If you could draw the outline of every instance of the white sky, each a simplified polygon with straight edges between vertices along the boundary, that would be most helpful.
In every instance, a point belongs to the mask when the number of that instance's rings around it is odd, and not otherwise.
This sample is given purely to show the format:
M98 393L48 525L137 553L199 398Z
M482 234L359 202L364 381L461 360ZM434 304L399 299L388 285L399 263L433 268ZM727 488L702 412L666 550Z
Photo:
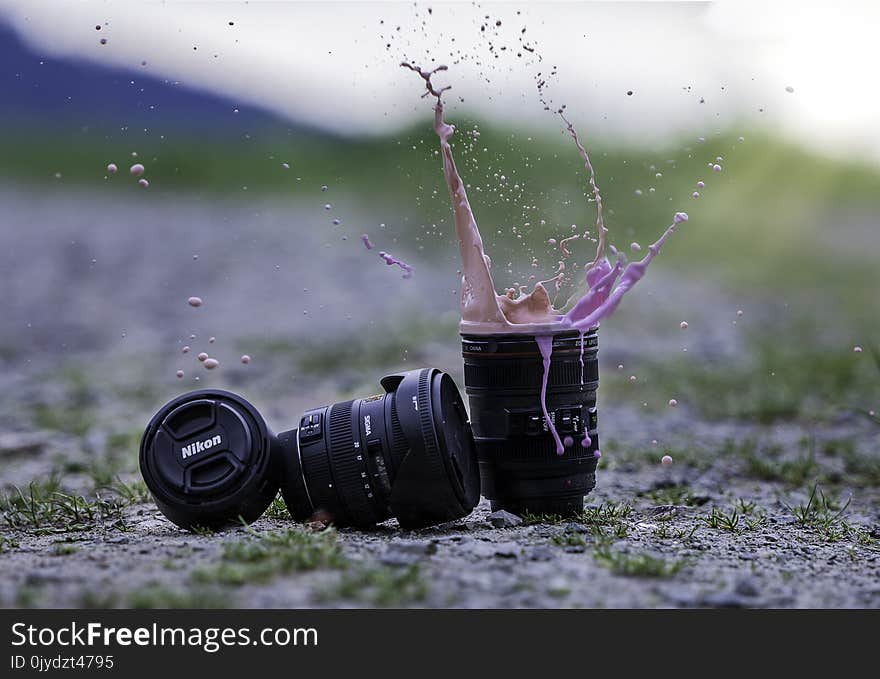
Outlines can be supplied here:
M434 54L439 62L450 62L449 51L456 48L466 57L445 78L469 110L520 128L550 124L537 99L534 73L558 66L551 93L584 132L643 141L671 133L706 135L717 129L763 124L822 150L880 161L880 96L877 79L880 2L572 3L461 3L285 2L161 2L0 0L0 11L24 37L46 55L71 55L141 71L230 96L242 105L259 104L290 118L335 130L380 133L428 115L418 77L397 67L403 54L419 60ZM516 57L519 36L537 47L542 63ZM509 46L497 60L489 53L486 35L497 35L496 47ZM394 34L390 51L385 48L388 34Z

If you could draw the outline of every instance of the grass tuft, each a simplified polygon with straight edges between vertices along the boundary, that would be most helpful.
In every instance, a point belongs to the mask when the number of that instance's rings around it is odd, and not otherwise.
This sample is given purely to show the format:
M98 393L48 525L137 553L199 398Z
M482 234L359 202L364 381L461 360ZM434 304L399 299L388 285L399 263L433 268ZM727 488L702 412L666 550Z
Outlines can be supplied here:
M255 582L268 582L279 576L294 572L314 570L320 568L341 568L345 563L334 530L330 529L318 533L308 532L299 528L293 528L287 530L260 534L248 528L249 535L246 539L227 542L223 546L219 564L194 570L191 577L196 583L216 583L237 586Z
M677 560L671 561L643 552L629 553L612 549L610 546L603 546L596 549L594 556L596 561L616 574L629 577L641 577L662 578L671 577L683 569L686 564L685 560Z

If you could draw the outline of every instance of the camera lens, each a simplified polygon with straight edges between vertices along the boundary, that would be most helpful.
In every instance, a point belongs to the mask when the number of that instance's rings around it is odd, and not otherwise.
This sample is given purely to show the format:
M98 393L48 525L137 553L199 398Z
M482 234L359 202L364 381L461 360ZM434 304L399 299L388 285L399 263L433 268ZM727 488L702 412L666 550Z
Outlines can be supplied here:
M303 415L297 429L279 435L283 497L293 518L303 521L319 512L340 526L369 526L395 516L403 528L417 528L452 520L467 515L479 500L479 474L473 437L462 399L452 379L440 370L426 368L387 376L380 381L386 393L310 410Z
M582 345L580 332L554 334L546 395L547 411L565 445L563 455L557 455L556 444L543 415L540 398L543 376L543 360L534 336L517 334L484 336L462 334L465 382L479 461L483 495L490 499L493 510L504 509L516 513L553 514L567 517L583 510L583 498L595 485L597 438L596 392L598 385L597 335L595 331L584 334Z
M242 520L252 522L264 512L277 494L279 485L272 447L274 437L255 408L243 398L222 390L200 390L183 395L164 405L148 424L141 442L139 460L142 475L160 510L175 524L188 529L199 527L216 528Z

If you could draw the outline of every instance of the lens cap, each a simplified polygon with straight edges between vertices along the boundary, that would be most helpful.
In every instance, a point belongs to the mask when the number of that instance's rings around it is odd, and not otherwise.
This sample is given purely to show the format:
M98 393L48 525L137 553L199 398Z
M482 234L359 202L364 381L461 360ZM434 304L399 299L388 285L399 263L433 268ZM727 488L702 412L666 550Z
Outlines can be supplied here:
M237 395L220 390L201 390L182 395L163 406L148 424L141 443L139 457L141 472L161 511L174 523L184 528L204 527L215 528L243 520L250 523L263 513L277 494L279 484L271 452L271 435L263 419L251 404Z

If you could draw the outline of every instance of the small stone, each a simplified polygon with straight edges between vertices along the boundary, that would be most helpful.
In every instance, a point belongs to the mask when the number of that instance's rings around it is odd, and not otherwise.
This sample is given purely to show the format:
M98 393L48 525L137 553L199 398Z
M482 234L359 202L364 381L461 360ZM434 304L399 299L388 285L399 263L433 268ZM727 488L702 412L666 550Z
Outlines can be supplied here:
M510 543L500 543L495 545L494 550L494 556L501 558L509 558L513 559L517 558L520 550L517 544L512 542Z
M549 547L541 545L533 548L528 553L528 559L534 561L550 561L554 559L555 553L553 549Z
M737 581L734 587L734 592L742 596L747 596L751 597L758 596L760 592L753 579L744 576Z
M424 558L437 552L437 544L431 541L422 541L394 540L388 544L387 548L381 559L382 562L388 565L411 565Z
M38 432L2 432L0 435L0 455L30 455L38 453L49 444L49 440L45 435Z
M505 510L500 510L490 514L487 518L487 520L494 528L508 528L521 525L523 521L520 517Z

